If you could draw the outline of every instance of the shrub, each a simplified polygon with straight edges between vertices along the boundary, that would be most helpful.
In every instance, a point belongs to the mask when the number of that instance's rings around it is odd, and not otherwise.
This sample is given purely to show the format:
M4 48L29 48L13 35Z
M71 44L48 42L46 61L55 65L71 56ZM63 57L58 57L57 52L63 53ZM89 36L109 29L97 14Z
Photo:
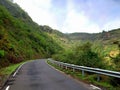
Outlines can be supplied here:
M0 50L0 59L2 56L3 58L5 54L4 50Z
M76 54L75 54L77 59L76 64L90 67L94 67L105 68L103 67L104 65L102 59L98 54L99 53L97 53L93 51L92 52L91 46L92 48L92 44L88 42L84 44L77 47L76 48Z

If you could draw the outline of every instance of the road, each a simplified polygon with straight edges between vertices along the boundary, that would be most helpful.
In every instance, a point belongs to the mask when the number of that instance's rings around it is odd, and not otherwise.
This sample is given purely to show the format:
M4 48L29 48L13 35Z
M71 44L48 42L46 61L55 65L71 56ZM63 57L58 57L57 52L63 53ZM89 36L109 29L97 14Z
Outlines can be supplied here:
M90 89L89 85L83 83L73 79L73 78L70 77L56 70L50 66L44 61L46 60L34 60L36 61L29 62L23 65L16 76L15 77L13 81L13 79L9 80L8 85L7 85L5 90L90 90Z

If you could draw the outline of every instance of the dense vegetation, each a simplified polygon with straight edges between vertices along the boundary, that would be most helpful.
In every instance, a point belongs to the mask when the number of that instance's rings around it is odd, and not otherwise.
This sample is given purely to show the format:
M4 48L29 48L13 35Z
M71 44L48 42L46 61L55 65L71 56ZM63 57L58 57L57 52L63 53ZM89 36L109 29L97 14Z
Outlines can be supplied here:
M42 31L42 27L32 21L30 17L27 14L27 13L22 10L17 4L13 4L13 3L7 0L0 0L0 68L4 66L7 66L11 64L12 63L16 63L20 62L24 60L30 59L41 58L49 57L53 54L57 53L60 49L62 49L53 39L44 32Z
M64 62L71 63L75 64L80 65L91 67L101 68L106 69L118 71L120 71L120 35L120 29L117 29L109 31L104 31L100 33L93 34L85 33L77 33L65 34L60 32L56 30L51 29L49 26L45 26L46 30L43 31L46 32L47 32L49 36L50 36L58 43L63 47L65 48L58 53L53 55L53 57L56 61L57 60Z
M52 37L55 41L61 45L61 47L63 47L65 48L58 53L54 55L53 56L54 59L57 60L64 62L71 63L75 64L80 65L91 67L101 68L106 69L118 71L120 71L120 42L119 38L120 33L120 29L117 29L109 31L108 32L104 31L101 33L92 34L84 33L80 33L64 34L56 30L51 29L49 26L44 26L44 27L43 31L48 33L48 35Z
M27 60L39 58L43 58L52 57L56 60L69 63L91 67L101 68L106 69L118 71L120 71L120 29L117 29L109 31L108 32L104 31L100 33L91 34L87 33L77 33L65 34L53 29L50 27L45 25L41 26L32 21L32 20L28 15L28 14L21 9L17 4L10 2L13 0L0 0L0 68L23 61L23 60ZM115 80L116 82L119 80Z
M118 71L120 68L120 66L118 69L119 64L120 60L119 62L118 56L119 58L118 49L116 45L111 46L113 45L105 45L105 46L103 45L99 42L94 42L92 45L90 42L86 42L84 43L78 44L78 45L72 48L65 50L64 51L59 53L59 54L54 55L53 57L55 60L59 60L64 62L71 63L75 64L80 65L91 67L101 68L105 69L116 70Z
M60 60L64 62L73 63L75 64L102 68L119 71L120 69L120 65L119 67L120 59L119 61L120 55L120 50L119 52L120 46L119 48L120 29L117 29L109 31L108 32L104 31L101 33L90 34L88 33L78 33L64 34L58 31L59 30L54 30L50 27L45 25L46 26L40 26L34 22L32 20L28 15L28 14L21 9L17 4L11 2L11 0L0 0L0 67L6 66L10 64L11 63L17 63L22 61L23 60L36 58L51 57L52 54L54 59ZM64 49L60 48L63 47Z
M93 41L95 42L91 41L87 42L83 41L78 42L80 43L77 42L75 46L75 44L72 44L73 47L67 48L66 49L62 51L57 54L53 55L53 58L56 60L62 61L63 62L70 63L82 66L92 67L95 68L99 68L103 69L116 71L120 72L120 45L119 41L115 41L110 43L105 41ZM111 86L115 87L119 87L120 85L120 79L116 78L108 77L110 78L102 76L101 77L101 82L104 81L104 82L108 82ZM92 77L91 73L86 73L88 74ZM94 79L96 82L95 76ZM118 90L120 89L116 89L114 90ZM87 81L89 81L88 79Z

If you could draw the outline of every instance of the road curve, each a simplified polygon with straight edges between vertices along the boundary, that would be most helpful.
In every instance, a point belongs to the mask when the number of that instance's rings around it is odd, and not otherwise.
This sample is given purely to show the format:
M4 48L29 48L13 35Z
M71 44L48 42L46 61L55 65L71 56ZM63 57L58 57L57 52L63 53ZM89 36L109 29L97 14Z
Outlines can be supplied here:
M90 89L89 85L85 84L81 82L79 82L58 71L54 69L45 62L45 60L34 60L36 61L29 62L23 65L21 69L20 69L18 73L15 77L14 80L9 81L11 82L7 82L9 83L6 88L8 89L6 90L90 90Z

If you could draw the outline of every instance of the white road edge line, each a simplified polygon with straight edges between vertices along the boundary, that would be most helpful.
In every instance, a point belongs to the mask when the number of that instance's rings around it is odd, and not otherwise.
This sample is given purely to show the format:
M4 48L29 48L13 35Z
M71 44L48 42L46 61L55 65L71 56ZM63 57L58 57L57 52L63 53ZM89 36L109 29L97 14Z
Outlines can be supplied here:
M102 89L98 87L91 84L89 85L91 86L93 90L102 90Z
M23 64L19 66L19 67L13 75L14 78L18 72L23 65L24 63Z
M70 75L69 75L62 71L49 64L47 63L47 59L46 62L45 60L46 64L55 70L61 73L74 80L78 83L81 83L79 84L84 83L80 81L75 78L74 78ZM86 84L90 89L89 84L88 86L85 82L85 86ZM98 89L97 88L97 90L98 90ZM100 88L100 90L101 90L101 89Z
M10 86L6 86L8 87L4 90L9 90Z
M13 77L15 77L17 72L17 70L13 75Z
M92 90L102 90L102 89L94 85L90 84L90 88L92 88ZM57 69L53 66L47 63L47 61L45 61L46 63L47 64L52 68L66 75L63 71L61 71L58 69ZM72 78L75 80L77 79Z

